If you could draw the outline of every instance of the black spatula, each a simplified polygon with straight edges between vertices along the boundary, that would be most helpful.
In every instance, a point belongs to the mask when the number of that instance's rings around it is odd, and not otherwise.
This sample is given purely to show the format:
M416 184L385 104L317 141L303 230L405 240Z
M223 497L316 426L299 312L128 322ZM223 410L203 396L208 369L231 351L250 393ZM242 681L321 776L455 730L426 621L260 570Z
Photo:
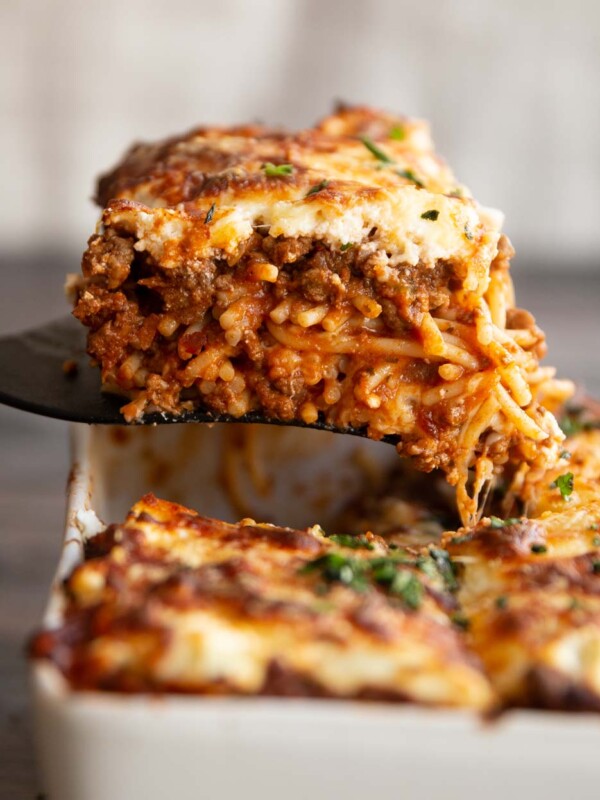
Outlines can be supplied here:
M100 391L100 371L89 364L89 357L85 351L85 329L73 317L67 317L19 334L0 337L0 403L44 416L82 423L120 425L127 424L119 410L126 400ZM194 422L216 423L235 422L290 425L362 436L366 436L366 430L351 428L338 429L320 420L309 425L299 420L283 421L264 417L257 411L238 418L202 410L194 410L177 416L163 413L152 413L145 415L139 424L149 425ZM387 436L384 441L395 444L397 437ZM71 362L72 369L65 369L65 364Z

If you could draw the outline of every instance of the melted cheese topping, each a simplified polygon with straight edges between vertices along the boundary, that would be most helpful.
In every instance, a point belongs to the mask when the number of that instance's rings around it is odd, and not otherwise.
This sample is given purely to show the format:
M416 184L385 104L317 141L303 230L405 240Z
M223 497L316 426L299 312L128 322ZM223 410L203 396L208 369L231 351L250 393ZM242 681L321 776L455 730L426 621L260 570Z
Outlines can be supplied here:
M149 253L160 266L173 269L185 256L198 258L233 257L258 227L276 237L295 238L309 236L334 248L368 243L373 252L382 252L382 280L390 279L385 270L420 264L426 270L444 259L463 266L464 290L482 295L487 288L489 267L496 254L502 218L499 213L480 208L435 153L426 124L365 109L349 109L325 120L318 127L291 135L259 127L235 129L200 129L157 145L138 145L112 174L100 181L100 201L107 206L101 221L105 227L115 226L136 236L136 250ZM290 173L270 176L267 165L283 166Z
M68 582L68 646L61 645L61 631L40 636L38 647L49 648L45 654L56 658L75 687L126 690L162 690L249 694L312 694L339 697L374 697L485 709L493 702L493 694L475 660L465 651L459 630L451 623L452 599L430 557L425 568L417 566L418 550L400 566L404 579L417 580L423 589L418 604L407 605L400 594L388 594L380 584L353 586L348 579L333 579L316 560L328 555L364 564L389 559L392 553L382 538L369 534L357 548L347 548L326 537L318 526L303 532L243 520L236 526L204 518L187 509L147 495L132 510L125 524L91 539L91 558L74 571Z

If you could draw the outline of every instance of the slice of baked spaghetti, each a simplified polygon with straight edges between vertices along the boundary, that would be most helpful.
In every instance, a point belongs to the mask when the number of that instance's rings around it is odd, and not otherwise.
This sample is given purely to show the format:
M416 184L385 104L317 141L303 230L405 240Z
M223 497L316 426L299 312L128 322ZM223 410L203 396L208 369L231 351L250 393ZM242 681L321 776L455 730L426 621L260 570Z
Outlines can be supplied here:
M104 389L130 398L122 411L129 422L154 409L175 414L198 406L239 417L255 409L272 418L313 423L319 418L340 428L366 428L370 437L398 436L400 450L426 472L440 467L456 487L463 521L474 520L480 490L507 461L523 464L530 478L558 457L561 435L550 411L569 389L553 380L553 370L539 366L545 339L529 313L515 308L508 268L512 248L501 232L500 214L481 208L435 153L425 123L360 108L344 108L314 128L294 134L262 127L202 128L158 144L135 146L113 172L100 180L97 199L105 211L83 258L83 278L73 281L76 317L89 328L88 352L101 367Z

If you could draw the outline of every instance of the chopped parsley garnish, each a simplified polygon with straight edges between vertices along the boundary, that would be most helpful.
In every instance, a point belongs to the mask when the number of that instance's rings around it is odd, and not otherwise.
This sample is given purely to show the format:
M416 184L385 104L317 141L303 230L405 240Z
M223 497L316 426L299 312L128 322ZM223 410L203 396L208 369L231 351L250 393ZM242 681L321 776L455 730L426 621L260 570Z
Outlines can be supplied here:
M378 558L372 559L368 562L373 579L378 583L383 585L390 584L394 580L398 567L403 564L403 560L383 556Z
M550 488L558 488L563 500L568 500L573 491L574 483L574 477L572 472L568 472L559 476L550 484Z
M311 187L305 196L307 197L317 193L321 191L326 188L329 184L329 180L324 180L319 183Z
M360 592L364 591L368 585L365 575L364 562L350 558L338 553L328 553L303 566L301 570L302 574L319 571L325 580L329 582L338 582Z
M423 587L418 577L402 566L403 562L390 558L382 557L382 558L370 560L372 579L379 585L387 589L390 594L400 597L407 606L413 610L418 608L422 601Z
M414 610L421 605L424 588L417 576L406 568L406 561L397 558L383 557L367 560L346 557L340 553L328 553L307 564L300 571L302 575L317 572L329 583L340 583L358 592L363 592L374 584L386 590L388 594L400 598L407 607Z
M592 572L595 574L600 574L600 560L595 560L597 561L592 562Z
M466 542L471 540L472 536L471 532L463 535L453 537L451 541L452 544L462 544Z
M564 434L568 437L573 436L580 432L600 428L600 419L584 419L585 409L581 407L574 407L569 408L564 416L560 419L559 424Z
M404 140L406 136L406 132L403 126L398 125L391 128L389 134L389 138L394 139L392 140L400 141Z
M343 252L345 252L354 246L352 242L346 242L340 246L340 250Z
M571 454L568 450L564 450L560 453L559 458L561 459L568 460L571 458Z
M341 534L335 534L328 537L330 541L334 542L340 546L347 548L356 549L362 548L370 550L374 550L374 545L363 535Z
M394 595L399 596L408 608L415 610L419 608L422 602L423 594L423 586L416 576L407 570L395 572L396 573L389 586L390 593Z
M575 435L580 432L584 428L581 422L573 416L567 415L560 420L559 424L565 436L570 437Z
M600 536L594 536L592 540L592 545L595 547L600 547Z
M498 529L510 526L516 524L520 523L520 518L510 518L502 519L496 516L491 516L490 519L489 527L493 529Z
M439 210L433 209L426 211L422 215L421 213L421 218L426 220L435 221L439 218Z
M454 593L458 588L458 583L456 579L456 575L455 566L451 560L448 552L444 549L432 547L429 552L432 559L448 590Z
M425 556L419 556L416 561L415 564L417 568L431 579L436 579L440 577L440 574L436 563L433 558Z
M465 224L464 229L464 234L467 239L467 240L472 241L474 237L473 234L468 226L468 224Z
M212 220L215 212L216 205L217 204L213 203L207 213L204 220L205 224L209 224Z
M400 169L396 170L396 174L401 177L412 182L420 188L424 188L423 182L418 179L412 170L408 169Z
M292 174L294 169L292 164L284 164L276 165L270 162L268 162L263 165L264 174L268 177L275 177L286 176Z
M508 605L508 597L504 595L501 595L496 598L495 604L497 609L502 610L506 609Z
M530 549L533 554L542 554L547 553L547 549L548 549L546 545L541 543L536 543L532 544Z
M454 197L458 198L463 197L464 192L462 188L463 187L457 187L447 194L450 197Z
M394 160L387 155L373 140L366 136L360 136L360 140L363 144L371 153L376 158L383 163L388 164L395 164Z
M366 136L361 136L360 139L367 149L380 161L382 165L394 165L397 163L381 149L373 140ZM395 171L397 175L412 182L417 186L424 189L424 184L415 174L411 169L396 169Z
M463 613L458 612L453 614L451 618L453 623L458 627L465 631L469 629L470 625L470 621Z

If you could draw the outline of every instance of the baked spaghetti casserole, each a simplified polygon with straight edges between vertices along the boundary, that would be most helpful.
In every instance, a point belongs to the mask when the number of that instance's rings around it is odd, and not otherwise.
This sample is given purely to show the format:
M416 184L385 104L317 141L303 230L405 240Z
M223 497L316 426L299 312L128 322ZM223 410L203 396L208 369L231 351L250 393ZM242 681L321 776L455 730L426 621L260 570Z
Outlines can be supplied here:
M446 532L451 518L443 482L417 474L399 460L400 480L382 484L382 494L370 489L324 530L318 525L299 530L243 519L237 525L210 519L180 505L147 495L134 505L124 522L85 539L85 560L75 567L61 587L61 623L36 635L30 649L34 658L52 660L73 689L119 692L168 692L210 695L273 695L392 700L489 712L515 706L600 711L600 431L591 426L570 437L560 465L544 475L542 491L527 517L515 509L512 517L499 517L502 498L495 495L487 515L475 526Z

